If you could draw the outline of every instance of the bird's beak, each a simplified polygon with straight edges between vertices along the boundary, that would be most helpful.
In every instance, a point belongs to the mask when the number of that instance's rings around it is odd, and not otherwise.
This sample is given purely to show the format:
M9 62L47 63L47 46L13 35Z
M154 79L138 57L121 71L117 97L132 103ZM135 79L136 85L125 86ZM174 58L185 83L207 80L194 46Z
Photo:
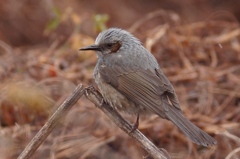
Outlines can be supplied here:
M89 45L91 46L87 46L79 49L79 51L83 51L90 50L99 51L102 49L97 45Z

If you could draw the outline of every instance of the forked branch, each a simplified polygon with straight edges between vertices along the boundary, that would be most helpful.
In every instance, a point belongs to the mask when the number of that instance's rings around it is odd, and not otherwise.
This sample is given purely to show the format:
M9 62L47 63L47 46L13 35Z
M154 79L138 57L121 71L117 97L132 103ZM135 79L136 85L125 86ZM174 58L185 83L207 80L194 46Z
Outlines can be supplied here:
M131 132L132 128L132 126L124 119L122 117L118 112L109 105L106 103L102 101L104 101L101 94L93 87L89 87L85 88L84 89L82 85L79 85L67 99L61 104L57 110L35 136L30 142L17 159L29 159L32 155L47 137L49 134L56 126L66 115L68 112L76 102L80 99L83 94L100 109L120 128L126 133L137 141L149 154L152 158L157 159L171 159L171 158L167 152L167 151L163 149L159 149L150 141L137 129Z

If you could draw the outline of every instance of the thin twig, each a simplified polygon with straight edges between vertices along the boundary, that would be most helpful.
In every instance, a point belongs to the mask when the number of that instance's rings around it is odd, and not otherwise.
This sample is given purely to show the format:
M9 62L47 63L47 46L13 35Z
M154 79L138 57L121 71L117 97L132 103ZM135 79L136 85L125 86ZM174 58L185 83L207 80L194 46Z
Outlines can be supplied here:
M149 13L145 16L133 24L128 30L131 32L133 32L137 30L142 24L147 22L149 20L159 16L165 17L170 16L171 19L175 21L179 20L180 19L178 15L175 13L171 11L168 11L160 9L161 10L157 10Z
M67 113L72 107L81 97L84 93L84 89L82 85L80 83L72 93L60 106L57 110L47 122L35 136L30 142L18 158L19 159L29 159L32 155L42 143L53 129L54 129L59 122L64 118Z
M85 92L85 96L92 102L108 116L114 123L126 133L140 143L143 148L155 159L171 159L170 155L169 155L165 149L159 149L150 141L138 130L136 129L135 131L131 132L132 130L132 126L124 119L122 117L118 112L106 103L104 102L103 101L102 95L93 87L88 87Z
M230 159L239 152L240 152L240 147L237 148L232 151L227 155L226 159ZM235 156L238 157L240 156Z

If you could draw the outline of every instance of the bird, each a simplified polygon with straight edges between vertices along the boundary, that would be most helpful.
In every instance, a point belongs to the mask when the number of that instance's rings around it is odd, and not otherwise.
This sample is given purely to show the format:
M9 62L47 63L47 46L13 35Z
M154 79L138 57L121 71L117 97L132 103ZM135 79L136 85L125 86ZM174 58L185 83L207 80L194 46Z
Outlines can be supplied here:
M139 120L139 115L145 115L155 114L162 118L170 121L174 124L190 139L196 144L204 146L213 146L217 144L216 140L208 134L196 126L185 117L181 109L178 98L172 85L161 69L156 59L142 44L134 35L125 30L118 28L110 28L103 31L96 37L95 44L78 49L81 51L86 51L91 50L96 52L97 56L97 63L94 70L94 79L102 95L105 102L115 109L133 115L137 115L137 120L133 127L133 130L138 128Z

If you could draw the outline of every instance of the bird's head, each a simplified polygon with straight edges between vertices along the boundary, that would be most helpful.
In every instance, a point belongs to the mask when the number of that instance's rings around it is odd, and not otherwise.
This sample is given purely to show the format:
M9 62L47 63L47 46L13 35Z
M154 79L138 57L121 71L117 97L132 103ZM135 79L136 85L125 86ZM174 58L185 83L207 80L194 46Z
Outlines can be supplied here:
M128 52L125 50L131 50L129 49L134 48L135 45L141 45L141 42L131 34L128 32L124 30L116 28L111 28L109 29L104 31L99 34L95 41L95 44L81 48L80 51L91 50L96 51L99 57L108 55L120 53L123 54Z

